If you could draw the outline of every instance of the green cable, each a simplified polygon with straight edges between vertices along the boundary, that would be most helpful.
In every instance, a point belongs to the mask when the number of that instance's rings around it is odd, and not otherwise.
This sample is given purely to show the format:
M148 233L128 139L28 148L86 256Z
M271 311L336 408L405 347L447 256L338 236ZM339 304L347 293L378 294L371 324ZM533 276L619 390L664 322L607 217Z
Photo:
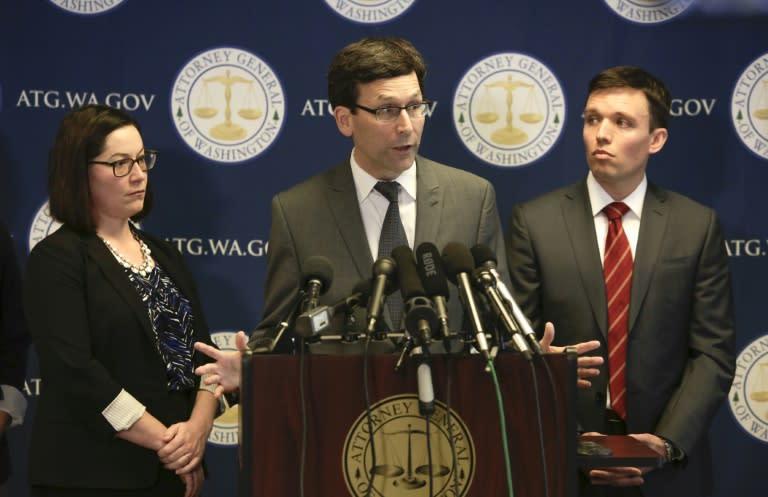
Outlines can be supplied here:
M494 366L493 361L489 359L488 364L489 371L493 379L495 387L497 400L498 404L501 433L501 437L503 446L503 451L505 462L505 469L507 480L507 484L509 491L509 497L514 497L510 455L508 443L507 433L503 403L500 387Z

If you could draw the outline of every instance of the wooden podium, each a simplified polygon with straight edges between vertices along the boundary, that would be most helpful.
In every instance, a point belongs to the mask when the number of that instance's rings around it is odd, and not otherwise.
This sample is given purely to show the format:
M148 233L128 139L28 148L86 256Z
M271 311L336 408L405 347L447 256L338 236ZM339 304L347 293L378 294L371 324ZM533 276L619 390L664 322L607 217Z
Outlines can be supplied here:
M244 355L240 414L240 496L247 497L410 496L480 497L509 495L497 390L501 394L514 494L520 496L571 497L577 494L575 403L576 354L551 354L528 361L516 353L500 354L494 362L499 384L498 390L479 355L452 357L436 355L430 360L437 410L428 420L419 414L416 360L408 357L396 372L396 356L370 356L367 360L362 356L321 356ZM370 413L366 410L366 385Z

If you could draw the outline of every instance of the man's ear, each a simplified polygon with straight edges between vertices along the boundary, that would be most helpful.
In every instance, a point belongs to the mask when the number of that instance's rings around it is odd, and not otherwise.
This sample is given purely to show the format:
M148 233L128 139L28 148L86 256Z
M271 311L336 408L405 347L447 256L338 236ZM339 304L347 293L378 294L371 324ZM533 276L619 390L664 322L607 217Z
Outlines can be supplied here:
M656 153L662 149L667 140L668 136L668 130L665 128L655 128L651 133L651 139L649 149L649 153L652 154Z
M339 105L334 108L333 111L336 123L339 130L344 136L351 137L353 133L352 111L347 107Z

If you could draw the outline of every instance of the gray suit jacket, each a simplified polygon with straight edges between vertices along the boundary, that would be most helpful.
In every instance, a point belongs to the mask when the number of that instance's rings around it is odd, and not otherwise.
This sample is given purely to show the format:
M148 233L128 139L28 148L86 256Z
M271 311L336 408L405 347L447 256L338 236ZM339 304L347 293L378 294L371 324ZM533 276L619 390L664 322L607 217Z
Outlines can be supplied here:
M264 317L257 330L272 329L288 314L297 294L304 262L309 256L318 255L326 257L333 265L334 275L330 289L321 297L320 304L331 304L350 295L358 282L371 277L373 261L366 237L349 161L345 161L335 167L275 196L272 201L272 217L265 296ZM493 186L486 180L465 171L442 165L419 156L416 160L417 182L417 203L415 245L432 241L440 251L450 241L460 242L469 248L479 243L485 244L497 253L500 274L507 274L503 239ZM448 302L451 329L460 329L463 313L455 288L451 285L451 295Z
M666 467L648 474L643 489L645 496L709 495L712 485L708 436L710 423L728 391L735 368L732 298L727 255L715 212L683 196L648 183L635 255L631 294L627 370L627 428L629 433L652 433L672 440L687 453L687 468ZM507 236L507 247L513 290L520 306L540 333L546 320L555 323L555 343L565 345L596 339L603 343L598 352L607 361L606 342L607 316L604 281L586 185L584 181L539 197L514 208ZM589 389L579 391L579 420L586 431L603 431L608 369L606 365Z

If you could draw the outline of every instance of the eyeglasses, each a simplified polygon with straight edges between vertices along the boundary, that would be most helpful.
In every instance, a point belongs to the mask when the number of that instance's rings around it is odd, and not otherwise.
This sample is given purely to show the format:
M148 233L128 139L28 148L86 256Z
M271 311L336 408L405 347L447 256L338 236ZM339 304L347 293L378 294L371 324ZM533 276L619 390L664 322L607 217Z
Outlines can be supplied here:
M391 105L374 108L369 108L355 103L354 106L372 114L375 116L376 120L384 122L391 122L397 120L401 114L402 110L405 110L408 116L412 119L423 119L425 116L428 108L433 102L425 100L421 102L409 104L405 106L395 106Z
M131 171L134 164L139 164L139 166L143 171L147 171L153 168L157 162L158 152L155 150L145 149L144 153L134 159L130 158L125 158L110 162L104 161L90 161L90 164L99 164L112 167L113 173L115 177L122 177L128 175Z

